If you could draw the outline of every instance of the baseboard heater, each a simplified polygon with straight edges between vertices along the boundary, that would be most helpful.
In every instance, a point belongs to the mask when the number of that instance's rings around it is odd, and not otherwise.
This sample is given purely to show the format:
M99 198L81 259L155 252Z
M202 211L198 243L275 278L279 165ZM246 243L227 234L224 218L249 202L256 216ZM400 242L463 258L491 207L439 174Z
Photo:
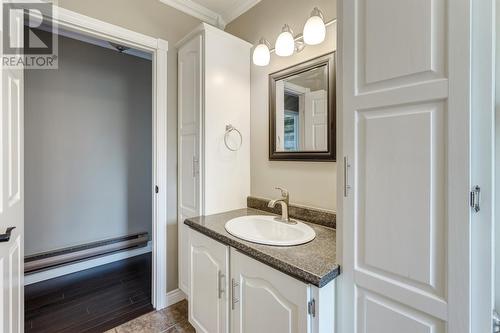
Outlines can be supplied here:
M26 256L25 259L24 270L25 274L30 274L53 268L78 262L110 254L116 252L147 246L149 239L149 233L145 232L94 242L85 244L56 250L34 255Z

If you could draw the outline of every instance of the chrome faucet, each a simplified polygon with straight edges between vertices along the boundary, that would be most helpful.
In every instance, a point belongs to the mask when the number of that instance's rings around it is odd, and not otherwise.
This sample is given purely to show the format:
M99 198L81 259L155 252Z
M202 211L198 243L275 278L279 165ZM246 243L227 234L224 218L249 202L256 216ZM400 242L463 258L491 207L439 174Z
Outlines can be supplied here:
M273 208L275 207L278 202L281 206L281 217L276 217L275 220L286 223L295 224L296 224L296 221L290 219L289 216L288 212L289 204L289 193L286 189L279 187L274 188L281 191L281 198L272 200L269 201L268 206L268 207Z

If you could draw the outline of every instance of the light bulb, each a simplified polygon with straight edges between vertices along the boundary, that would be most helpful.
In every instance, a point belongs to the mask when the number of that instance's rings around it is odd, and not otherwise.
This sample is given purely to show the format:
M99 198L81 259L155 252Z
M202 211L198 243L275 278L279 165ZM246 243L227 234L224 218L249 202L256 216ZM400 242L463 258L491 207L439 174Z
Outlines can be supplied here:
M275 51L278 56L290 56L294 53L295 45L295 41L293 36L293 32L287 24L285 24L282 29L282 31L278 37L275 44Z
M304 42L309 45L316 45L322 43L325 39L326 33L326 29L325 24L323 18L322 12L316 7L312 12L310 17L307 21L304 27L303 34Z
M269 64L270 60L270 51L269 49L270 45L268 41L263 38L261 38L258 45L255 48L253 52L253 63L258 66L266 66Z

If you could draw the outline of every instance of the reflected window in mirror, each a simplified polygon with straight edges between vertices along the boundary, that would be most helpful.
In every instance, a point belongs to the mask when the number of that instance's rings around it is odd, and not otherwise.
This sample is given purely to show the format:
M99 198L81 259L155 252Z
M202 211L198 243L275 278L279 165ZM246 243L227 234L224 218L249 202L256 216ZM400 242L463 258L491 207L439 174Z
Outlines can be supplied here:
M269 103L270 109L270 152L269 159L274 160L335 160L335 113L334 54L332 53L275 73L270 75L270 99Z

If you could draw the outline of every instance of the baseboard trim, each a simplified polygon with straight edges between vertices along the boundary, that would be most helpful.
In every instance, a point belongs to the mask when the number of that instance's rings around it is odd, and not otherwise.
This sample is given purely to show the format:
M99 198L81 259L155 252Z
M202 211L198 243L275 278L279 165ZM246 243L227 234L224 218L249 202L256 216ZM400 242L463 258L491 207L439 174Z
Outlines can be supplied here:
M182 290L178 289L176 289L167 293L167 307L175 304L187 298L185 294Z
M62 266L97 258L115 253L140 247L147 246L149 235L146 231L142 233L137 233L119 237L110 238L103 240L58 249L41 253L25 256L24 261L24 270L25 274L32 274Z
M147 245L147 246L139 248L127 250L80 262L50 269L36 273L25 275L24 280L24 286L47 280L69 274L88 269L114 262L140 255L152 252L152 244L150 240Z

